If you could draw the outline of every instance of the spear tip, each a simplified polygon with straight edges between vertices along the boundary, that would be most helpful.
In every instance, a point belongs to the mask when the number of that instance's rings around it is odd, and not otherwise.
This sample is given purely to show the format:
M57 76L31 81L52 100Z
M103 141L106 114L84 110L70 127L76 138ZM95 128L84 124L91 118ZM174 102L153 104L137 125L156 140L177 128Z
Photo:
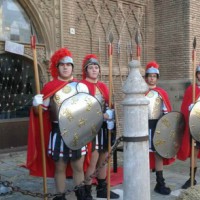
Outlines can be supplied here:
M31 35L33 35L33 25L31 20L30 22L30 27Z
M135 36L135 41L138 46L141 42L141 37L140 30L138 29Z
M196 37L194 37L193 44L193 49L196 49Z
M111 31L110 33L109 36L109 42L112 43L114 38L113 39L113 35Z

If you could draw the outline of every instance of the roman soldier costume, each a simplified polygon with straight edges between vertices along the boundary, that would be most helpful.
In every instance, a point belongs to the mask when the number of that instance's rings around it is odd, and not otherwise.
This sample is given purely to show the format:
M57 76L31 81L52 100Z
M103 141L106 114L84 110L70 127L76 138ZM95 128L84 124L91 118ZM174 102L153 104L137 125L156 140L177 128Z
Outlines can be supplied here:
M100 66L96 55L92 54L88 54L90 55L86 55L82 63L82 74L83 80L80 82L83 83L88 87L89 91L89 93L97 98L100 103L102 108L102 112L105 113L107 108L109 104L109 91L107 85L100 81L95 82L95 83L91 82L86 79L86 70L89 65L98 65L100 70ZM100 152L107 152L108 150L108 130L106 121L104 121L102 126L97 136L90 145L92 146L90 152L94 151L96 149ZM97 192L97 197L100 198L107 198L107 186L106 179L98 179L97 177L97 180L98 184L96 188ZM111 129L111 145L113 145L116 138L116 133L114 128L112 131ZM86 191L88 199L92 199L91 194L91 185L86 185L87 188ZM110 192L110 198L113 199L119 198L119 195L111 191Z
M99 66L100 68L96 55L92 54L88 54L83 61L82 70L83 76L83 80L80 82L83 83L88 87L89 92L91 95L96 97L100 103L102 108L102 112L105 113L109 103L109 92L108 88L106 84L100 81L98 81L95 83L90 82L85 79L86 77L85 68L90 64L95 64ZM108 131L106 122L105 120L102 127L103 131L102 129L97 136L97 138L95 146L93 146L93 150L95 148L99 150L100 151L107 151L108 147ZM112 145L114 143L115 137L113 133L112 141Z
M62 48L57 51L54 54L51 58L51 64L50 69L53 80L47 83L43 88L41 92L44 96L43 97L43 117L44 135L46 162L46 167L47 177L54 177L55 171L55 161L59 160L61 156L66 163L67 161L79 159L82 155L86 155L86 145L77 150L73 150L66 146L62 138L58 122L59 109L63 102L68 98L75 95L79 92L84 92L88 93L88 89L85 85L80 83L72 77L70 81L63 81L58 79L58 70L57 68L59 64L71 63L74 68L73 62L70 51L66 48ZM40 136L39 131L39 120L37 115L33 112L32 108L30 112L30 117L28 135L28 143L27 160L26 167L30 170L30 175L37 176L43 176L42 169L42 154ZM83 200L85 191L84 187L80 187L76 192L77 200ZM70 167L67 167L66 172L66 176L72 176L72 171ZM84 171L87 169L88 159L85 159L84 167ZM62 195L61 197L56 197L53 199L60 199L64 200L66 198Z
M150 161L150 167L151 169L155 169L155 148L153 142L153 138L157 123L160 118L165 114L171 111L172 110L170 102L168 96L167 92L163 89L156 86L148 91L146 94L146 98L150 101L148 108L149 112L148 111L149 125L149 141ZM170 192L170 188L165 187L165 184L163 176L163 171L156 171L157 183L156 188L155 186L155 191L162 194L169 194ZM145 77L147 78L149 74L156 74L157 78L159 78L159 66L154 60L153 62L149 62L146 67L146 72ZM164 165L168 165L172 163L175 159L174 158L170 159L163 158L163 163Z
M177 157L178 159L184 161L188 158L191 157L191 135L190 131L189 122L190 113L191 109L189 109L190 106L193 102L193 87L191 84L186 90L184 94L184 95L181 106L181 111L183 114L185 119L186 125L185 127L181 146L178 152ZM199 101L200 99L200 86L196 84L195 87L195 102ZM191 167L190 170L190 177L182 187L184 189L186 189L191 186ZM196 173L197 167L195 167L194 170L194 185L196 185L195 175ZM200 149L200 143L199 141L195 141L196 145L196 148ZM198 71L199 73L200 71L200 66L197 66L196 71L196 75ZM200 152L199 150L198 157L199 159L200 157Z

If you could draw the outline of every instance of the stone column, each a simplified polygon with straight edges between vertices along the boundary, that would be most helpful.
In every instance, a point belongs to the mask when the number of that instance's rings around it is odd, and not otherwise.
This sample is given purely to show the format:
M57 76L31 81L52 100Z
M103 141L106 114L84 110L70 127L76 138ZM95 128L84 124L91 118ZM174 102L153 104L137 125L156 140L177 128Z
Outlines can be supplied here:
M125 93L125 97L122 103L123 107L124 117L124 144L123 148L124 156L124 167L123 200L150 200L150 180L149 157L148 130L148 105L149 101L145 97L145 92L149 89L145 81L142 77L139 71L140 62L136 60L129 62L130 72L126 81L123 87L123 92Z

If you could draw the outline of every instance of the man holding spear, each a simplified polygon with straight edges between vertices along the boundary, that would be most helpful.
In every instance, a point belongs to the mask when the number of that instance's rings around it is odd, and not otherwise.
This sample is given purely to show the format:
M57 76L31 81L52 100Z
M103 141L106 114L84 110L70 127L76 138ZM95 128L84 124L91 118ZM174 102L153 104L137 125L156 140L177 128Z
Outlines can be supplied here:
M97 178L98 184L96 188L97 192L97 198L107 198L107 183L106 184L107 169L106 165L102 166L102 164L105 160L108 154L108 144L109 140L108 135L109 130L113 130L114 126L114 111L108 107L109 103L109 92L108 88L105 83L99 81L98 78L100 74L100 67L99 62L95 54L87 54L83 60L82 65L83 80L80 82L85 84L88 88L91 95L95 96L99 101L102 107L102 111L104 114L104 122L102 127L97 136L93 141L92 144L88 144L88 154L92 154L89 167L86 173L86 178L93 174L97 166L101 166L98 173ZM92 179L85 184L86 190L86 200L91 200L93 199L91 195ZM110 195L108 198L115 199L119 198L119 195L111 191L110 190ZM111 140L113 145L115 137L112 133Z
M197 168L197 158L200 158L200 143L199 141L195 141L191 136L191 127L189 127L189 123L190 113L195 103L200 100L200 66L199 64L196 68L196 38L194 38L193 45L193 53L192 57L193 61L193 84L188 87L185 92L182 103L181 108L181 112L183 113L186 123L181 147L177 155L177 158L181 160L186 160L189 156L190 158L190 178L182 185L182 189L186 189L189 187L197 184L197 181L195 180L195 176Z
M50 70L53 80L47 83L43 88L40 94L35 95L33 99L33 108L30 113L29 133L28 142L27 163L26 167L30 170L30 174L34 176L43 176L41 164L42 160L41 155L42 150L41 149L39 137L38 116L37 117L38 106L42 105L43 110L44 148L45 149L46 165L45 171L48 177L54 177L55 179L56 191L61 194L57 196L53 200L65 200L65 188L66 174L69 161L72 168L74 181L77 186L84 180L84 156L86 153L86 148L85 146L77 150L72 150L65 145L59 127L58 113L60 106L64 100L73 96L78 92L83 92L88 93L88 89L84 84L78 83L76 79L74 79L72 74L74 65L71 52L65 48L61 48L52 55L51 60ZM80 186L75 192L78 200L85 200L85 190L84 186ZM48 156L46 155L48 150Z
M181 111L183 114L186 122L186 126L185 128L181 147L177 155L177 158L184 161L185 160L189 157L191 156L191 152L192 142L190 135L189 126L189 115L191 110L194 105L192 99L192 89L193 85L190 85L186 90L184 95L181 107ZM190 178L182 185L182 189L186 189L192 185L196 185L197 183L196 179L195 181L195 176L197 168L197 158L200 158L200 150L199 152L200 146L200 142L195 141L196 145L194 148L194 157L193 164L194 168L193 183L192 182L192 160L191 158L190 169ZM195 97L196 101L200 100L200 65L196 67L196 76L195 93Z

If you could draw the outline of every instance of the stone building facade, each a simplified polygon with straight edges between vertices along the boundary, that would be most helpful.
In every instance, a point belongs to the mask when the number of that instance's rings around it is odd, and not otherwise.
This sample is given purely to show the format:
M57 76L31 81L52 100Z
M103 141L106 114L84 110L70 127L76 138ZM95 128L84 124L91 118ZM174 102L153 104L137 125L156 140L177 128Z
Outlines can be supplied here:
M113 94L116 109L118 134L122 134L123 126L123 119L121 105L123 94L121 89L129 70L127 66L132 59L140 59L142 67L145 67L146 63L151 60L156 60L160 65L160 85L168 91L173 105L174 110L179 110L184 90L192 79L192 46L193 38L197 37L197 56L199 51L198 45L200 12L199 14L200 3L198 0L104 0L8 0L13 5L17 4L28 18L27 22L29 29L32 25L37 36L37 55L41 84L42 85L51 79L48 69L49 60L53 52L60 47L67 47L72 51L75 64L75 76L81 80L81 65L83 57L90 52L98 55L101 66L101 80L109 84L108 77L108 36L112 32L114 37L113 46ZM20 134L25 136L23 140L17 144L7 141L0 143L0 149L7 147L26 144L28 117L26 114L22 117L18 116L5 118L3 114L0 121L0 129L2 135L6 135L11 134L18 137L19 133L11 133L10 126L16 127L21 124ZM20 35L18 31L18 37L13 39L10 34L7 39L1 39L0 44L0 58L5 55L5 44L6 40L10 40L20 44L24 45L24 55L20 55L21 61L28 59L30 66L33 65L32 51L29 42L20 40ZM34 94L34 77L32 74L30 82L33 88L31 94L25 94L22 104L19 108L23 110L23 101L30 107L31 103L31 99ZM137 49L135 39L136 33L139 31L141 35L141 54L140 58L137 57ZM2 27L0 27L0 34L5 34L4 29L4 19L2 16ZM11 112L4 106L0 107L0 112ZM19 92L17 96L24 96L24 92ZM4 105L9 105L5 100ZM4 80L7 78L5 74ZM25 77L24 81L27 82Z

